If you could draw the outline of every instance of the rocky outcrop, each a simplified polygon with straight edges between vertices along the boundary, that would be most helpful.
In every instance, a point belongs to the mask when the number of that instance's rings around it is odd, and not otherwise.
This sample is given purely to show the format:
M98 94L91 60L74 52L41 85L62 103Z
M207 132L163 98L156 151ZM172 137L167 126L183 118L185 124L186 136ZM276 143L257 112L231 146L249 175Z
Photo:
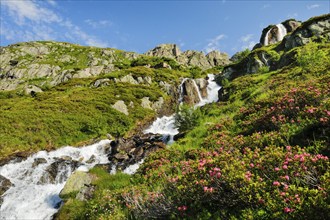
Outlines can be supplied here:
M138 77L131 75L133 74L129 74L124 76L123 76L119 78L114 78L114 82L117 83L122 83L139 84L148 84L148 85L152 84L152 78L149 76L138 76Z
M293 19L290 19L276 25L270 25L267 27L263 29L260 39L260 44L256 46L255 47L255 48L259 48L260 46L264 46L276 43L282 41L285 35L292 32L298 28L301 24L302 23Z
M325 15L313 18L305 22L290 35L285 38L281 44L282 44L286 51L290 50L295 47L306 45L308 43L312 41L312 37L316 38L313 40L320 39L324 38L322 39L330 40L330 14Z
M222 72L222 78L233 79L241 75L255 73L259 71L261 67L266 67L271 70L275 70L283 67L293 62L294 62L294 54L289 51L295 47L305 45L313 40L317 41L322 39L330 40L330 14L325 15L313 18L303 23L291 19L281 23L282 28L284 27L288 32L293 31L292 33L284 37L281 43L272 50L265 48L256 48L248 55L238 63L226 66ZM268 43L276 43L279 39L277 38L279 34L280 25L275 26L270 26L265 29L260 39L261 43L267 39ZM286 53L279 53L282 51Z
M226 65L230 63L228 55L224 53L220 53L219 51L212 51L206 55L202 52L190 50L184 51L186 52L181 52L177 45L173 44L161 44L155 48L145 53L145 55L152 56L160 57L164 57L174 59L180 64L189 67L198 67L203 70L218 66Z
M202 98L207 98L208 94L207 89L208 83L207 79L201 78L197 78L199 79L195 79L196 84L199 90L200 94Z
M73 197L81 201L84 201L91 198L93 194L95 188L91 185L92 181L92 175L85 172L79 171L74 171L68 179L64 187L59 194L60 198L65 199L69 197Z
M123 138L120 138L115 141L111 142L111 149L108 157L111 164L116 166L116 169L120 169L123 170L130 165L134 164L138 162L147 156L152 152L165 148L167 146L163 142L162 135L149 134L140 134L127 139Z
M206 55L206 57L211 65L212 66L224 66L230 64L231 61L230 60L228 56L228 54L219 52L220 51L212 51Z
M160 44L153 49L145 53L145 55L150 56L162 57L166 57L174 59L182 53L176 44Z
M136 59L139 55L135 53L121 51L114 49L108 49L85 47L68 43L54 42L31 42L15 44L7 47L2 47L0 53L0 90L9 90L20 89L24 90L30 79L38 79L38 85L34 85L39 87L45 84L49 86L54 86L67 81L73 78L81 78L92 77L111 72L118 69L117 64L124 60L131 60Z
M196 84L193 79L187 79L183 84L182 86L182 90L183 102L188 104L191 105L197 104L197 103L201 101L199 95L198 86L197 88Z
M2 203L2 196L12 185L12 183L10 182L11 181L1 175L0 176L0 207Z

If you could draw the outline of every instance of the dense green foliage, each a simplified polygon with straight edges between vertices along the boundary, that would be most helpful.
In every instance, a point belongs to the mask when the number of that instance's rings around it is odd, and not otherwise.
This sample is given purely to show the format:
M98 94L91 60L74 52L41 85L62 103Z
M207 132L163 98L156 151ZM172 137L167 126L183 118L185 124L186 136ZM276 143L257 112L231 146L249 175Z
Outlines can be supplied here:
M154 218L175 219L326 219L330 214L329 196L330 184L329 158L330 136L330 69L329 54L330 48L328 43L313 43L287 52L295 55L295 65L291 65L275 71L263 70L256 74L238 77L232 81L226 81L225 88L229 93L228 101L210 104L199 109L200 113L193 117L188 108L181 122L186 123L189 131L184 138L173 144L170 148L149 156L136 175L132 175L130 184L120 191L105 191L103 198L98 198L97 205L102 206L89 211L97 214L91 219L150 219ZM104 213L103 208L111 205L112 209ZM107 197L116 198L116 200L106 201ZM193 122L194 128L188 124Z

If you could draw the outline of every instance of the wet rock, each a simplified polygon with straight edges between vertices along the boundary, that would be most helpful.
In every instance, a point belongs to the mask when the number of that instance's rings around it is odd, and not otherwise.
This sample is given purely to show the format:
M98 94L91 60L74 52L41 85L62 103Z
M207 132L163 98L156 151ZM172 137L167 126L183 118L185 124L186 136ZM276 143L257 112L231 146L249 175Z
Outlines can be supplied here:
M148 134L139 134L127 139L123 138L120 138L113 142L111 151L108 156L109 160L112 164L116 165L116 169L124 169L128 166L136 163L140 161L151 153L166 147L162 140L162 135Z
M187 79L182 85L182 92L183 102L189 105L194 105L200 102L201 101L198 94L198 87L196 87L196 85L193 79Z
M35 158L33 163L32 166L33 168L39 165L40 164L48 163L46 162L48 161L44 158Z
M199 89L200 93L202 97L202 98L206 98L208 95L207 91L208 81L206 79L200 78L199 79L195 79L195 81Z
M124 161L129 159L129 156L125 153L118 153L114 155L114 158L118 160L120 162Z
M10 182L11 181L1 175L0 176L0 208L3 201L2 196L11 186L12 186L14 185Z
M64 158L59 158L45 169L45 173L42 176L39 181L39 184L52 183L62 183L69 176L71 172L75 170L80 164L79 162L68 158L62 159Z
M96 158L95 155L93 155L85 162L89 164L90 164L95 162Z

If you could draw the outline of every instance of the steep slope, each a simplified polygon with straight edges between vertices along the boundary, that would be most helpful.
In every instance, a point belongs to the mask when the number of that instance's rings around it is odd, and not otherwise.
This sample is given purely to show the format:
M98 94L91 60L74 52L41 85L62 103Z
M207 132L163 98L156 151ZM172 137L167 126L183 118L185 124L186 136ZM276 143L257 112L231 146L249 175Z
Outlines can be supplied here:
M195 128L187 130L186 136L167 149L149 156L137 173L130 178L120 173L109 177L103 169L97 168L91 172L95 177L96 190L92 199L86 202L78 201L70 198L59 214L57 218L81 218L87 216L92 219L207 219L327 219L330 214L329 199L330 181L329 161L330 133L330 60L329 15L310 19L279 43L256 49L240 62L227 67L218 78L224 88L220 93L223 101L200 108L186 118L187 122L194 120ZM252 60L260 60L258 53L270 55L275 63L274 68L267 62L250 72ZM285 47L287 41L304 37L304 44L288 44L295 46ZM315 24L323 30L315 32ZM228 74L228 68L235 70Z

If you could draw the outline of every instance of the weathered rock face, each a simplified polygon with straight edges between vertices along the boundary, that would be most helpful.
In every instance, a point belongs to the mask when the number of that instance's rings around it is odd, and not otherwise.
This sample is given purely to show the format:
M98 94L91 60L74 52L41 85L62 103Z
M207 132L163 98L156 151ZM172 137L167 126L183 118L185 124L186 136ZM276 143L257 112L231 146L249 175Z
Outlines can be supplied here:
M146 51L146 55L151 56L162 57L166 57L174 59L181 54L181 52L179 48L178 48L176 44L162 44L160 45L159 45L153 49L147 52Z
M54 86L73 78L78 78L93 77L119 69L114 65L124 59L132 60L140 56L136 53L120 51L113 49L89 48L67 43L55 42L28 42L26 43L15 44L7 47L2 47L0 51L0 90L4 90L25 89L29 80L38 78L39 86L46 84L50 86ZM67 66L72 66L72 69L67 69ZM78 53L80 56L76 57Z
M199 91L198 87L193 79L186 79L182 85L182 94L183 102L189 105L194 105L200 102L201 100L199 95Z
M288 20L280 24L285 27L288 32L293 31L292 33L284 37L282 41L275 49L271 51L261 48L256 48L246 57L238 63L231 65L225 67L222 73L222 78L233 79L241 75L255 73L259 71L260 67L266 66L271 70L275 70L283 67L293 62L294 54L286 53L280 55L279 51L288 51L295 47L304 45L318 38L330 40L330 14L325 15L313 18L303 23L293 20ZM278 33L280 28L278 24L277 26L270 26L263 30L263 33L260 40L262 44L267 37L268 43L274 43L278 41Z
M108 156L111 164L116 165L116 168L123 170L128 166L134 164L138 162L147 156L152 152L165 148L167 146L163 142L162 135L149 134L139 134L141 135L136 135L128 139L120 138L115 141L111 142L112 147L109 155Z
M330 40L330 14L320 16L309 20L305 22L290 35L285 38L282 43L282 47L283 45L286 51L291 50L292 48L304 45L312 41L312 37L320 38L324 38L328 40Z
M212 51L206 55L206 57L212 66L224 66L230 64L230 60L229 59L228 54L219 52L220 51Z
M91 198L94 190L94 187L91 186L92 179L91 175L85 172L79 171L75 171L68 179L64 187L59 194L60 198L64 199L68 196L71 196L72 194L76 194L75 198L81 201L84 201Z
M129 113L126 105L124 101L121 100L117 101L113 106L112 104L112 108L116 109L117 111L121 112L126 115L129 115Z
M12 183L10 182L11 181L1 175L0 176L0 207L2 203L2 196L12 185Z
M202 52L190 50L184 51L186 52L181 52L177 45L173 44L161 44L155 48L145 53L145 55L160 57L165 57L175 59L178 63L183 65L192 67L197 66L204 70L210 68L217 66L229 64L230 63L228 55L224 53L220 53L219 51L212 51L206 55Z
M291 20L288 20L276 25L270 25L264 29L263 28L262 34L260 40L260 45L267 45L276 43L283 40L284 36L288 33L290 33L297 29L301 24L302 23L293 19L289 19ZM256 45L254 49L261 47Z
M302 23L299 21L294 20L296 19L291 19L287 20L281 23L285 26L285 27L288 33L290 33L296 30Z

